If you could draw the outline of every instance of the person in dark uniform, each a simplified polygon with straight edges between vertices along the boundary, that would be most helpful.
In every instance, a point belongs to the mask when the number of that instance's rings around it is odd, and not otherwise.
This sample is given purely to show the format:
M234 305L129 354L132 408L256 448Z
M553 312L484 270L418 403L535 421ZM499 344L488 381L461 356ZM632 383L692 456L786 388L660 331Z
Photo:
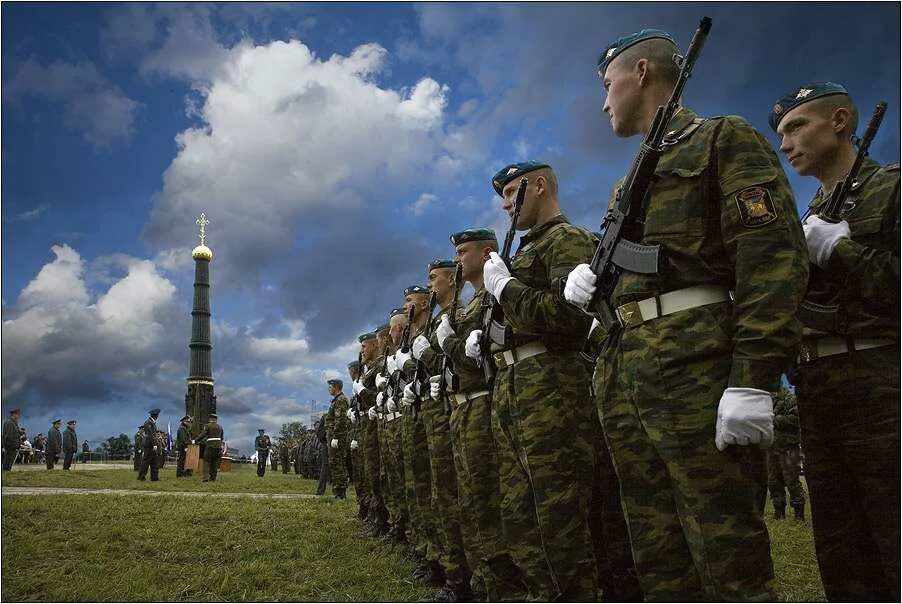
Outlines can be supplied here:
M224 438L224 432L222 428L218 423L218 416L212 412L209 416L209 423L203 428L195 441L204 445L204 471L203 482L214 481L216 480L222 453L222 446Z
M265 428L258 428L258 435L255 439L255 448L258 456L257 465L257 475L262 478L265 475L267 460L271 447L271 442L269 436L265 434Z
M19 427L18 423L20 416L20 409L16 408L11 411L9 419L3 424L2 435L2 469L7 472L12 468L20 449Z
M143 424L138 426L137 430L134 437L134 471L139 472L142 462L142 454L143 432Z
M189 477L192 471L184 469L187 451L187 447L191 440L190 435L190 430L194 420L190 416L186 415L181 419L181 423L178 429L175 443L177 454L177 460L176 477Z
M282 466L282 473L287 474L289 470L290 458L290 443L284 438L279 441L279 455Z
M46 466L48 470L53 470L62 448L62 435L59 428L61 421L59 418L52 421L52 426L48 433L46 448Z
M75 433L76 420L69 420L67 423L67 427L63 434L63 451L64 455L63 470L70 470L74 456L78 449L78 444L76 432Z
M86 463L89 461L91 452L89 443L86 439L82 444L82 463Z
M319 480L316 493L319 497L325 494L326 485L330 482L329 453L326 443L326 433L325 416L321 416L317 421L315 425L315 429L316 441L318 445L317 450L319 453Z
M145 481L148 468L150 469L151 481L159 481L159 470L157 458L156 421L161 409L156 408L149 411L149 416L142 427L143 435L141 443L142 449L142 460L138 476L139 481Z

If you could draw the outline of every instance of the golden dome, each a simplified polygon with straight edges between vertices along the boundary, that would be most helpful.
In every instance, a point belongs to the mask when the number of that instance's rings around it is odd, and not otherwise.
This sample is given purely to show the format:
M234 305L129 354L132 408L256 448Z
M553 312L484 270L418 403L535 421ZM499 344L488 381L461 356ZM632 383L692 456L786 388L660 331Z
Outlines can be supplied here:
M197 260L201 259L211 261L213 257L213 251L205 245L201 244L193 249L192 254L193 259Z

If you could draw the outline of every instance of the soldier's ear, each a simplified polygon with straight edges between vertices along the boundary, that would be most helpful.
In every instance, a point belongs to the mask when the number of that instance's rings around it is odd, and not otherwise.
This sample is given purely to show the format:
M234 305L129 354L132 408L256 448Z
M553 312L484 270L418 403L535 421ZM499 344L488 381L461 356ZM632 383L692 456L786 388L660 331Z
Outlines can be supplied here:
M649 63L648 59L642 58L637 61L635 67L634 67L638 81L639 86L642 87L647 84L649 68Z
M844 107L838 107L833 113L831 120L831 124L835 133L838 134L843 134L850 127L852 115L848 109ZM849 136L855 133L853 132L849 132Z

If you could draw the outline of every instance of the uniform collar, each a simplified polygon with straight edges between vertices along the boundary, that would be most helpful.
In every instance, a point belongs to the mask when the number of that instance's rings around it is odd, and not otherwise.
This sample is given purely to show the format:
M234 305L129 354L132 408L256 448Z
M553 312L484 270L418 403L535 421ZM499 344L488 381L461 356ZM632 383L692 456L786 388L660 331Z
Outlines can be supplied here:
M876 161L869 157L865 157L862 164L855 182L854 182L851 190L853 193L858 191L860 187L860 183L866 183L881 167ZM824 192L823 187L819 187L810 205L812 209L818 209L830 194Z
M569 223L569 220L561 213L559 213L540 225L533 226L526 234L521 237L520 242L519 249L538 239L553 226L563 223Z
M695 112L688 108L681 105L679 106L668 124L665 134L665 138L676 136L687 127L695 120L699 117Z

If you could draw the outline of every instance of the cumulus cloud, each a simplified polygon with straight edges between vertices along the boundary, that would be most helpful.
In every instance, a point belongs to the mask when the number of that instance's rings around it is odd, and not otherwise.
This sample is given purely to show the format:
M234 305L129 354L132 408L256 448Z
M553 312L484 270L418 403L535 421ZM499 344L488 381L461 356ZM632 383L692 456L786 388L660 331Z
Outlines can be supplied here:
M5 86L6 98L13 101L19 101L26 98L34 98L60 106L65 123L72 129L81 133L86 142L97 148L106 148L115 142L128 140L134 132L136 120L142 104L130 98L118 87L100 73L93 62L87 61L72 63L57 60L45 65L34 58L30 58L19 65Z
M415 202L411 204L410 208L414 215L419 216L425 213L425 212L432 203L438 199L436 195L426 193L422 193Z

